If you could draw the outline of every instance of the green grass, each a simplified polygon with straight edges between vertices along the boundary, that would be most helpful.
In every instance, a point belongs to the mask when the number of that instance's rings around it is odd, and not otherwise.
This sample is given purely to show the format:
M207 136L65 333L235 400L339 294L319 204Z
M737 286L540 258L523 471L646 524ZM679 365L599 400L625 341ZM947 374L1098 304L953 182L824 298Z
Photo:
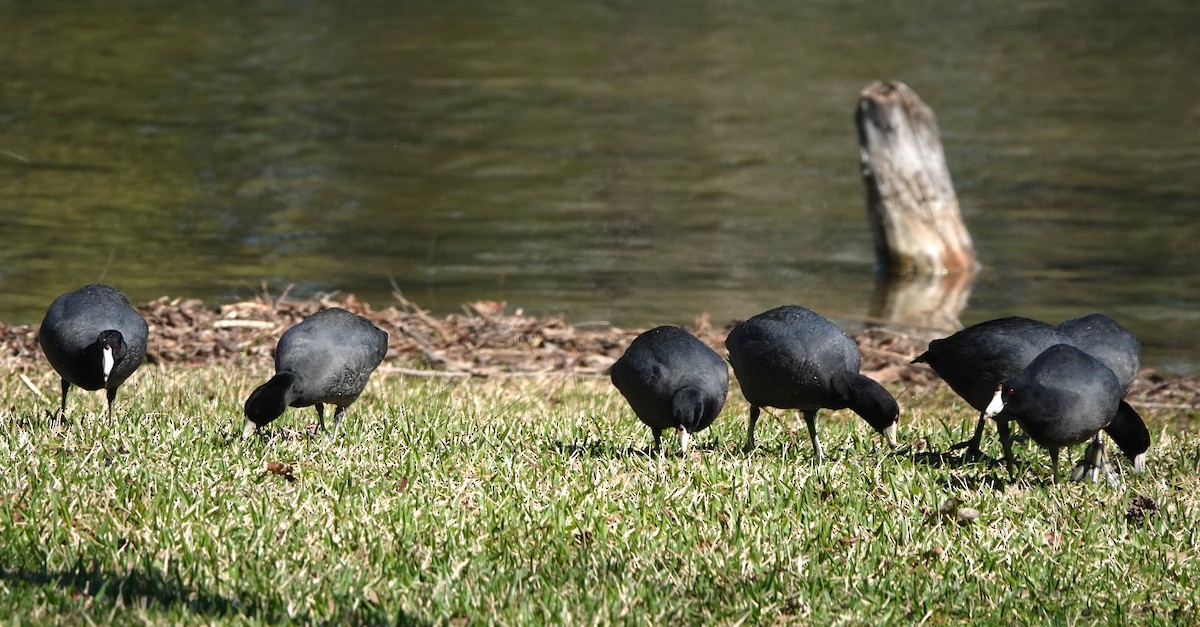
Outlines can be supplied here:
M50 399L40 399L13 373L0 378L0 617L4 623L220 623L299 622L747 624L764 623L1182 623L1200 622L1200 462L1196 412L1147 411L1155 441L1147 475L1124 475L1125 486L1048 483L1048 455L1030 445L1018 445L1021 479L1010 484L999 467L956 465L930 453L966 437L972 412L944 388L902 395L901 439L918 452L889 456L878 436L850 412L824 412L818 423L829 461L814 469L806 431L793 413L776 411L760 420L758 450L742 454L746 406L736 389L718 423L697 438L701 450L680 458L677 438L665 438L668 455L646 455L650 435L606 380L451 381L377 376L348 415L335 444L313 433L315 412L291 409L260 438L239 440L241 402L266 373L222 368L156 370L148 366L122 389L114 419L104 419L102 394L72 391L65 427L48 422L58 383L49 370L29 376ZM981 515L965 525L938 513L939 504L952 495ZM1150 496L1160 508L1143 522L1127 522L1125 511L1136 494ZM267 470L272 461L291 466L291 475ZM993 428L984 446L997 450Z

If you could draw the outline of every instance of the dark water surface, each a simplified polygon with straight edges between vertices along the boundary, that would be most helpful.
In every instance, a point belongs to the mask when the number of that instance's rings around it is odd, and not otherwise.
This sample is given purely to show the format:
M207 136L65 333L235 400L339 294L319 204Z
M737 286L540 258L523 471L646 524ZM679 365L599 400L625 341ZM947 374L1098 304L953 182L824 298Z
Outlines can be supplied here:
M475 299L499 299L530 312L633 326L690 321L702 311L720 323L789 301L850 318L867 314L875 279L852 114L859 90L876 78L905 80L937 111L952 174L984 267L962 317L964 324L1012 313L1055 321L1095 310L1109 312L1140 334L1150 366L1195 373L1200 345L1200 4L1190 0L1074 3L1065 1L959 2L559 2L19 2L0 0L0 320L35 323L55 294L101 279L142 301L165 295L196 296L216 303L294 284L293 294L350 291L379 306L390 303L393 283L417 303L443 313Z

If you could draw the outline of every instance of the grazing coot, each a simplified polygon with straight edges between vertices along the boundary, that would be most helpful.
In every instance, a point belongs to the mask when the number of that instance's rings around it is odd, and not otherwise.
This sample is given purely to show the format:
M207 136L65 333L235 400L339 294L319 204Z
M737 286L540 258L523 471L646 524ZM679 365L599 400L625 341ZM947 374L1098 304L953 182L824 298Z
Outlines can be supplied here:
M108 285L92 284L59 296L52 302L39 329L38 338L42 351L61 378L61 415L65 416L67 394L72 384L87 390L106 389L107 413L110 416L119 386L141 365L145 357L148 328L146 321L130 305L125 295Z
M972 439L955 445L952 449L967 448L964 457L969 460L979 458L985 411L999 382L1018 374L1046 349L1060 343L1075 345L1099 360L1111 369L1117 377L1123 396L1135 379L1140 361L1140 346L1132 333L1104 314L1092 314L1081 318L1066 321L1057 327L1029 318L1009 317L983 322L957 332L949 337L931 341L926 352L914 359L912 363L927 363L960 396L980 413ZM1145 454L1150 445L1149 433L1137 412L1122 400L1118 415L1106 430L1133 464L1136 472L1144 470Z
M251 394L243 407L246 418L243 434L247 435L279 417L287 407L302 407L315 406L320 428L330 439L334 438L345 409L356 400L365 387L371 374L379 365L386 354L388 334L364 318L340 308L327 308L316 313L287 330L278 341L275 356L275 375ZM335 404L333 435L324 426L324 403Z
M955 445L952 450L967 447L965 457L971 461L981 455L980 445L985 418L984 413L1000 382L1019 373L1048 347L1068 341L1057 328L1043 322L1023 317L1006 317L977 324L961 330L948 337L931 341L926 352L915 358L912 363L926 363L961 397L980 413L973 436L970 440Z
M737 325L729 334L725 342L734 372L751 407L744 451L754 449L754 430L761 407L794 408L802 412L807 425L817 461L822 461L823 455L814 424L819 409L851 409L882 434L890 447L897 447L897 424L899 409L895 399L877 382L859 373L861 358L857 345L835 324L819 314L800 306L783 306L757 315Z
M1009 434L1009 422L1015 420L1034 441L1049 451L1052 463L1053 481L1058 482L1058 461L1060 448L1094 439L1097 455L1096 465L1103 468L1103 453L1098 433L1113 420L1121 400L1120 384L1116 376L1104 363L1072 345L1058 344L1049 348L1033 360L1019 375L1006 379L1000 384L984 414L995 419L1003 446L1005 459L1010 476L1016 477Z
M1133 384L1140 368L1140 343L1132 332L1107 315L1095 313L1063 322L1058 326L1059 330L1070 339L1070 343L1102 362L1116 375L1120 388L1121 398L1125 397ZM1150 435L1142 417L1123 399L1119 404L1117 414L1104 430L1132 462L1134 473L1144 472L1147 452L1151 443Z
M673 326L661 326L646 331L633 340L623 355L611 368L611 380L628 402L640 420L653 430L655 448L661 448L661 434L664 429L677 429L680 433L682 451L687 453L690 435L708 427L723 408L727 395L729 378L727 366L717 353L684 329Z

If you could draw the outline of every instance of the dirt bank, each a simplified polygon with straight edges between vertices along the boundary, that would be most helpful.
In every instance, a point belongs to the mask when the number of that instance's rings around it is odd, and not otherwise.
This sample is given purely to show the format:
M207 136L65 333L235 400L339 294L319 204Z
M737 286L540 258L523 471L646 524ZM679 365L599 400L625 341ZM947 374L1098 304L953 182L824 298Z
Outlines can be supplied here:
M151 326L148 358L152 363L190 365L217 364L270 364L276 339L288 328L322 307L339 306L367 317L389 334L389 351L382 369L414 376L479 377L524 376L549 373L601 376L641 329L627 330L609 326L572 326L560 318L538 318L507 310L503 304L489 301L466 304L463 313L436 318L397 294L397 305L378 310L350 295L302 302L265 296L212 309L199 300L162 298L136 307ZM854 335L863 355L863 373L881 381L919 387L935 384L939 379L928 367L907 363L924 349L924 343L896 330L868 329ZM1200 380L1162 376L1144 369L1129 397L1133 404L1200 410ZM0 365L11 372L47 367L36 343L37 325L0 325ZM735 321L717 327L701 316L689 329L723 355L723 340Z

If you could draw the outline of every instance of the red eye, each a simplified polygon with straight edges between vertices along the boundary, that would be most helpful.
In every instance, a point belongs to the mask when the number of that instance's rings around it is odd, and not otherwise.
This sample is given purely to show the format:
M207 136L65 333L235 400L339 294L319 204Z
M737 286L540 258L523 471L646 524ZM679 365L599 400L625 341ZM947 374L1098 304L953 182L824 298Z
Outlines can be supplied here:
M1015 389L1010 388L1006 390L1005 389L1005 394L1009 396L1013 395L1015 393Z

